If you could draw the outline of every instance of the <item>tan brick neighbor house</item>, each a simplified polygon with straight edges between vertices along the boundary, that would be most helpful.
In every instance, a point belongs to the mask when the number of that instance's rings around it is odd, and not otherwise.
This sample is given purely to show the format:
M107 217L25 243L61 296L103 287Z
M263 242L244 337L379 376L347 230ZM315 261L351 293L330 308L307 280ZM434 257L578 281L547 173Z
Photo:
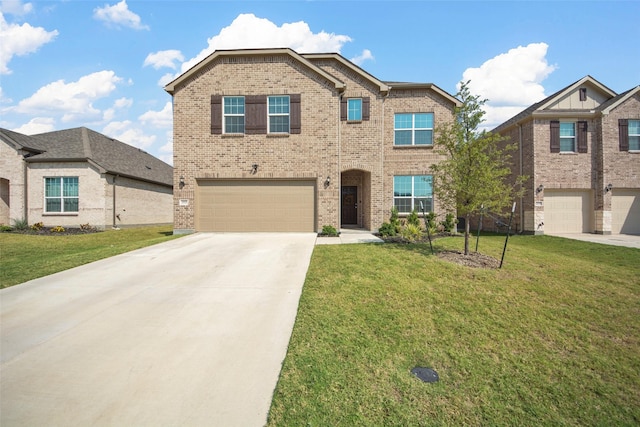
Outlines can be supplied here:
M84 223L99 229L154 224L172 224L173 184L173 171L171 166L141 150L83 127L30 136L0 128L0 224L10 224L15 220L26 219L30 225L41 222L46 226L78 227Z
M529 176L526 195L520 201L514 222L521 232L540 234L583 232L603 234L640 234L640 85L619 95L590 76L586 76L530 107L494 129L519 148L512 156L513 174Z
M285 48L216 51L164 87L173 97L174 123L174 232L181 233L200 231L320 231L324 225L357 227L375 231L389 216L394 204L404 215L423 203L426 209L445 216L432 192L430 165L442 158L433 150L434 126L453 120L453 109L460 101L431 83L396 83L381 81L338 54L303 54Z

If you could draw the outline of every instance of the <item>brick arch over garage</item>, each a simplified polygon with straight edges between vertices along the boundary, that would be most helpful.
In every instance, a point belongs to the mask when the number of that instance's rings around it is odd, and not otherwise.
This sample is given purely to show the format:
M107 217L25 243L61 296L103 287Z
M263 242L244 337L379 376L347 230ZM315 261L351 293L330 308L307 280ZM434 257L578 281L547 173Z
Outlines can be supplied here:
M349 168L341 172L340 220L341 227L348 227L361 228L370 230L372 225L373 205L372 207L371 172L362 168Z

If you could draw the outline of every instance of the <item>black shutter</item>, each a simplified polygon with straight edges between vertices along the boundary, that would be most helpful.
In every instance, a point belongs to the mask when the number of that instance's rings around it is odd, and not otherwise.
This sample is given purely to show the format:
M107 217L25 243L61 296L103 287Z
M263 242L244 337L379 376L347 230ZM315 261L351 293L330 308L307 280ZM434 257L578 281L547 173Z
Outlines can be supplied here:
M618 124L619 122L619 151L629 151L628 124L628 119L619 119Z
M347 99L343 97L341 100L340 105L340 120L342 121L346 121L347 119Z
M362 120L370 120L370 97L365 97L363 98L362 99Z
M290 97L290 134L301 134L301 94L291 94Z
M560 121L550 121L550 149L551 153L560 153Z
M588 125L586 121L578 121L577 124L577 149L578 153L588 153L588 146L587 135Z
M211 95L211 134L222 134L222 95Z
M265 95L251 95L249 96L245 96L245 134L267 134L267 99Z
M587 99L587 88L580 88L579 91L579 97L580 101L586 101Z

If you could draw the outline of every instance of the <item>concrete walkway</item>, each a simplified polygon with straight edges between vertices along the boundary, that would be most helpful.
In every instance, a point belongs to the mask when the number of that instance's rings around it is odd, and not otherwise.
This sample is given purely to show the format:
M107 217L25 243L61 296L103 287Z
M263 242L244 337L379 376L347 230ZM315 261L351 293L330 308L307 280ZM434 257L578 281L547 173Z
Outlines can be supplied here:
M640 248L640 236L636 235L627 235L623 234L611 235L603 235L587 233L563 233L559 234L552 234L553 236L567 238L571 239L616 246L622 246L634 248Z
M298 303L316 237L313 233L263 233L259 234L196 234L100 261L9 288L0 291L1 358L0 373L0 423L2 427L23 426L264 426L295 319Z
M366 243L381 243L384 241L374 235L370 231L359 229L352 229L344 228L340 230L340 235L337 237L318 237L315 245L336 244L343 244Z

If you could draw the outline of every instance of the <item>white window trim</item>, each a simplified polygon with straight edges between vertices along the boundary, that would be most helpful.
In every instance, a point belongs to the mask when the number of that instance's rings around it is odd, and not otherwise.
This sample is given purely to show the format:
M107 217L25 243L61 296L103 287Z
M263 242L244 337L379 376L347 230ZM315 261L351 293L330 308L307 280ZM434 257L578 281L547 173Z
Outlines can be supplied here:
M43 195L44 203L42 213L48 215L77 215L80 210L79 204L80 198L79 192L80 180L78 176L46 176L43 180ZM63 182L64 178L76 178L78 183L78 196L64 196L63 191ZM58 180L61 187L60 190L60 197L47 197L46 193L47 187L47 179L54 179ZM64 199L78 199L78 211L64 211ZM47 211L47 199L59 199L61 203L61 209L59 212L55 211Z
M640 153L640 148L638 149L632 149L630 143L631 145L630 138L633 137L639 137L640 139L640 134L632 134L630 128L631 130L631 125L630 127L631 122L640 122L640 119L628 119L628 133L629 149L628 151L632 153Z
M362 121L363 107L363 99L361 98L348 98L347 101L347 121L355 122L359 122ZM350 101L358 101L360 102L359 109L360 117L358 118L350 118L350 114L351 110L349 107L350 105Z
M396 147L433 147L433 127L429 128L415 128L415 119L417 114L430 114L433 118L434 123L435 121L435 114L432 112L408 112L404 113L394 113L394 140L393 145ZM412 118L412 123L411 128L401 128L399 129L395 127L395 118L396 114L411 114ZM432 139L430 144L415 144L415 130L424 131L432 131ZM411 145L397 145L395 135L396 137L396 131L408 131L409 129L411 132Z
M227 124L225 119L228 117L244 117L244 126L246 131L246 102L244 96L223 96L222 103L222 113L223 117L222 120L223 134L241 134L238 132L228 132L226 128ZM241 114L235 113L228 113L230 114L225 113L225 100L231 98L242 98L245 110L245 113Z
M404 177L408 176L411 177L411 196L397 196L393 195L394 203L393 203L395 207L395 199L410 199L411 203L411 210L408 212L399 212L398 214L401 216L405 216L410 214L414 210L420 212L420 206L414 206L416 198L431 199L431 211L426 211L429 212L433 211L434 205L434 199L433 188L432 186L432 191L431 196L423 197L415 197L415 177L430 176L432 185L433 186L433 175L408 175L405 174L401 175L393 175L394 180L393 184L395 193L395 177Z
M563 121L565 122L560 122L560 132L559 139L560 149L560 153L568 153L570 154L577 153L577 123L574 121ZM571 137L563 137L561 132L562 124L572 124L573 126L573 136ZM562 148L562 143L563 139L569 139L569 138L573 139L573 150L571 151L563 151Z
M267 134L290 134L291 128L291 100L289 95L268 95L267 98ZM287 98L289 107L289 113L270 113L270 99L273 97L279 97L277 98L285 97ZM288 124L288 130L284 131L276 132L271 130L271 124L270 117L289 117Z

